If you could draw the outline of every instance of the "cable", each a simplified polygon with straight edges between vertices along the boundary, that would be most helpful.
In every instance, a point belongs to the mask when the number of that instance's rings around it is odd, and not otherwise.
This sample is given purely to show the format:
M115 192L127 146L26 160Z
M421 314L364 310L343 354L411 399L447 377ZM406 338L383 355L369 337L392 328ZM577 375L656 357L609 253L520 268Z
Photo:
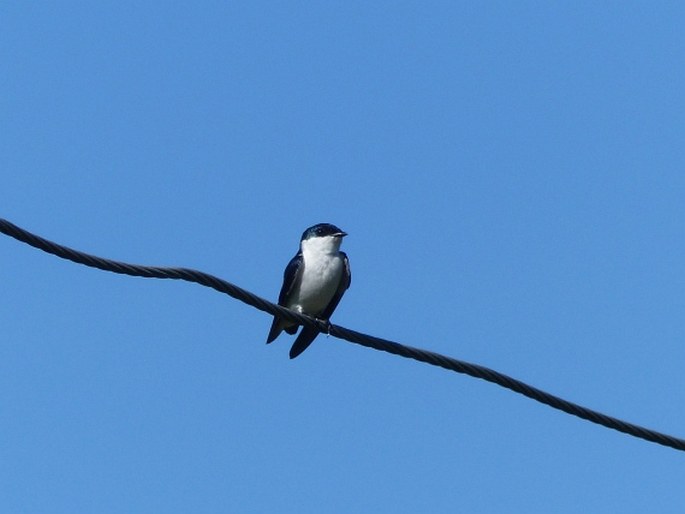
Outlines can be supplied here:
M26 231L4 219L0 218L0 232L46 252L74 262L106 271L139 277L184 280L215 289L260 310L302 325L312 327L344 340L377 350L408 358L491 382L549 406L580 418L626 434L685 452L685 440L632 424L573 403L531 386L523 382L488 368L452 358L433 352L404 345L319 321L281 307L228 282L206 273L186 268L152 267L130 264L102 258L84 253L52 242Z

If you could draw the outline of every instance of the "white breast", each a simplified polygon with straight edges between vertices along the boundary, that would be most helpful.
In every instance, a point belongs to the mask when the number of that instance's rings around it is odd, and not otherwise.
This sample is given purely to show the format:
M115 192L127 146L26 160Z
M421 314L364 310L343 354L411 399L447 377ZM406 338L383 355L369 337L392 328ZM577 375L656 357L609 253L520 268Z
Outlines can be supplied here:
M343 273L344 263L338 251L340 240L320 241L328 238L316 238L313 244L309 244L305 241L302 246L304 269L301 276L301 281L298 293L291 300L289 307L293 309L312 316L319 316L326 308L337 291Z

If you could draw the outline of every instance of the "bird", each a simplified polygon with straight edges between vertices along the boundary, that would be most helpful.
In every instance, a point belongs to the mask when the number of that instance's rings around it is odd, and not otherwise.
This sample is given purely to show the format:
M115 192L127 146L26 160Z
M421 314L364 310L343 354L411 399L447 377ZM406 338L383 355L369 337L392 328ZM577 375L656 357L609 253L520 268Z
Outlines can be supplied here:
M283 282L278 301L279 305L295 311L327 322L351 283L351 275L348 257L340 248L343 238L348 234L331 223L320 223L307 228L302 234L298 253L291 259L284 272ZM313 341L319 333L317 329L304 326L289 352L289 357L293 359L302 353ZM267 345L273 341L284 331L292 335L297 332L298 324L275 316L266 341Z

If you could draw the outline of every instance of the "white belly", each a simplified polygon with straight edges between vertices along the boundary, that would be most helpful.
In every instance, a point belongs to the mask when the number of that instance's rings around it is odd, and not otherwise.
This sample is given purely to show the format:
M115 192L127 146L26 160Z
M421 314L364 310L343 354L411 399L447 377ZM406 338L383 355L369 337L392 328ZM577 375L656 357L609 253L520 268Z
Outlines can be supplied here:
M338 289L343 271L343 261L340 256L325 255L314 258L304 259L304 269L298 294L293 297L289 307L300 312L313 316L319 316L328 305Z

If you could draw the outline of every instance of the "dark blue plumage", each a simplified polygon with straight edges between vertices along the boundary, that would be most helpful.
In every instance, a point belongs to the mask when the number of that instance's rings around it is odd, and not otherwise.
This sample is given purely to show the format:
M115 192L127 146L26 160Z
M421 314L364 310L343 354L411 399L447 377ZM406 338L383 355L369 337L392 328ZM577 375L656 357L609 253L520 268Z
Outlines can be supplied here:
M342 239L347 234L333 224L323 223L308 228L302 235L299 251L286 267L278 304L304 314L324 320L328 320L351 282L351 274L347 254L338 250ZM319 333L316 329L304 327L290 350L290 358L295 358L307 348ZM289 334L295 334L299 326L275 317L267 338L267 344L275 340L284 329Z

